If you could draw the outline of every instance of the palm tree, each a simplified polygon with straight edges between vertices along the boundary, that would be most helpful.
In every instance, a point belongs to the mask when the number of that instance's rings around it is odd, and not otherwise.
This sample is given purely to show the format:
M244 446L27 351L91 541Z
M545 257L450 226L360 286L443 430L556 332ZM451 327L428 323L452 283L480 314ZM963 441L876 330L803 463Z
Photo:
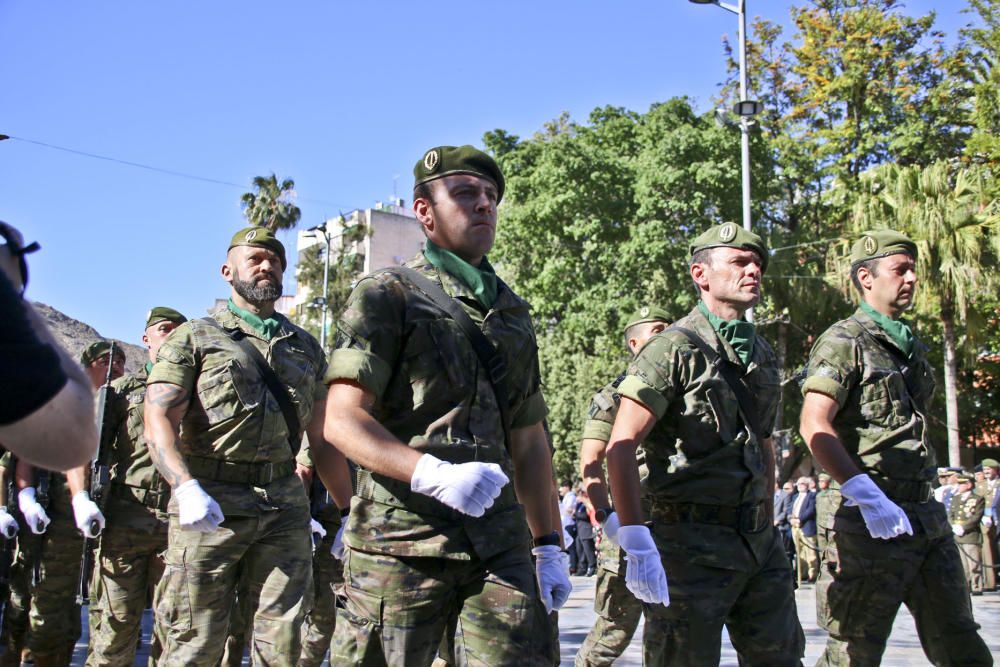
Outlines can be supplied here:
M269 177L258 176L253 179L252 185L254 192L244 193L240 199L243 214L251 225L265 227L273 231L294 228L301 216L301 211L292 201L295 196L293 179L286 179L280 183L273 172Z
M957 328L966 326L970 306L979 295L987 295L998 280L995 268L1000 252L1000 205L995 197L996 185L988 169L977 166L954 168L946 161L939 161L925 167L886 165L864 174L862 191L854 207L852 222L855 230L891 228L909 235L918 245L918 274L923 277L915 306L918 313L939 319L943 330L944 379L947 423L949 465L958 466L960 437L957 392Z

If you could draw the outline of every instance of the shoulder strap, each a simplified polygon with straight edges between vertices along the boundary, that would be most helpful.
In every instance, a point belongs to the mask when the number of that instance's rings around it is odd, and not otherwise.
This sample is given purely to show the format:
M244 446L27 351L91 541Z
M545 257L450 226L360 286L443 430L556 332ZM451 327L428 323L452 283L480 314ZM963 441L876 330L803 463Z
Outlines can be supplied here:
M211 317L206 317L201 320L222 331L237 344L250 360L254 362L264 383L277 402L285 419L289 434L289 443L293 457L297 455L301 436L301 426L296 409L292 402L287 390L268 363L264 357L250 341L246 340L246 334L238 328L234 329L227 329Z
M857 323L863 334L881 348L887 351L898 371L903 379L908 395L907 397L914 411L926 420L923 410L917 406L915 398L916 394L911 385L912 380L907 361L900 350L892 345L888 345L875 336L868 328L853 315L849 318Z
M716 369L732 390L736 397L744 420L757 438L761 438L762 436L756 402L743 380L736 365L723 357L696 333L686 328L677 326L671 326L665 331L677 331L694 344Z
M508 396L506 382L506 363L494 346L456 300L445 293L442 288L412 268L404 266L396 266L384 270L403 279L421 292L456 322L471 344L478 358L486 369L498 403L506 447L510 449L510 422Z

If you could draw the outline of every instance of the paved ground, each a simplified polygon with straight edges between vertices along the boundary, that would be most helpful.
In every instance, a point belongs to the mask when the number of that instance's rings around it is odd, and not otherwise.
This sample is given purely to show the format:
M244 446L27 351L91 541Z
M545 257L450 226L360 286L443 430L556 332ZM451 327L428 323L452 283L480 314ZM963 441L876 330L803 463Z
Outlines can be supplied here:
M592 625L595 617L592 607L595 578L573 577L574 590L569 601L560 614L560 632L562 665L571 665L580 644ZM883 663L885 667L923 667L930 664L920 648L912 618L904 606L897 617ZM807 585L796 591L800 619L807 639L805 666L814 664L825 644L825 633L816 626L814 588ZM1000 664L1000 593L990 593L973 598L974 611L977 620L983 628L982 635L987 642L997 663ZM624 656L615 665L638 667L641 663L641 625L636 637ZM737 660L735 652L724 633L721 665L737 667ZM74 666L83 665L87 639L85 635L78 644L73 662ZM149 637L150 611L144 616L145 638ZM136 667L147 664L144 651L135 662ZM86 629L86 614L84 610L83 623Z

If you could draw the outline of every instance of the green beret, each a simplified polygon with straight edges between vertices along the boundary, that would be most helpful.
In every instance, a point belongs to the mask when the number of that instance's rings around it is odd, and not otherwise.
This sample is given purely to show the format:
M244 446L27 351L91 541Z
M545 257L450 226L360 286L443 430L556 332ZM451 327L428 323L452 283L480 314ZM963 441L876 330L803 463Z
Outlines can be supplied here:
M153 325L163 321L167 321L179 324L186 322L187 318L179 312L171 308L159 306L151 309L147 314L145 329Z
M628 318L624 327L626 331L633 326L639 324L649 322L663 322L669 324L673 322L674 318L665 310L658 306L643 306L633 313Z
M697 252L706 249L718 247L730 247L753 250L757 252L761 260L761 271L766 271L769 259L769 255L766 245L759 235L744 229L734 222L727 222L710 228L694 239L689 246L689 255L693 257Z
M264 247L273 251L279 256L283 270L287 268L287 264L284 246L270 229L266 227L252 226L240 230L232 237L229 249L239 246Z
M992 458L982 459L981 464L984 468L987 467L996 468L1000 467L1000 462Z
M414 167L414 188L423 183L454 174L470 174L490 180L497 186L498 202L503 198L505 186L504 177L499 167L492 157L470 145L458 146L438 146L427 151Z
M818 475L818 479L822 481L822 480L826 480L829 481L832 479L830 474L825 473L821 473Z
M105 340L99 340L85 347L80 356L80 363L85 367L109 353L111 346L111 341ZM125 353L121 346L115 346L115 355L124 358Z
M852 268L857 264L868 260L880 258L899 253L909 253L915 260L917 256L917 247L915 243L904 235L893 230L884 229L864 232L860 238L853 244L850 257Z

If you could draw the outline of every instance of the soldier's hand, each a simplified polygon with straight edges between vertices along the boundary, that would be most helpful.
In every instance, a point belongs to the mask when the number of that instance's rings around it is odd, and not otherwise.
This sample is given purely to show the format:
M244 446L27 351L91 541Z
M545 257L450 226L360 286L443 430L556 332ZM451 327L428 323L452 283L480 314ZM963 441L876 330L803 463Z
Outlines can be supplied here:
M532 548L536 561L536 576L538 581L541 598L547 612L560 609L566 602L572 590L572 586L569 577L568 555L556 545L545 545Z
M617 512L611 512L606 518L602 525L604 536L608 538L613 544L618 545L618 540L617 535L620 528L620 521Z
M424 454L419 460L411 479L411 490L430 496L455 510L474 517L482 516L493 503L503 487L510 481L497 464L474 462L455 464L444 462L429 454Z
M9 514L6 507L0 506L0 533L7 539L12 539L18 534L18 525L16 519Z
M44 509L36 500L36 491L34 487L27 487L20 490L18 494L18 505L31 532L37 535L43 534L51 521Z
M105 517L95 503L91 500L87 491L79 491L72 500L75 522L79 530L89 539L96 538L103 530L105 526Z
M311 533L318 536L317 540L324 538L327 534L326 529L317 521L312 517L310 520L310 525Z
M621 526L618 532L619 544L626 553L627 558L626 573L626 586L639 600L652 604L661 603L665 606L669 606L669 596L666 576L658 550L647 527L640 525Z
M904 511L889 499L867 474L862 473L851 478L841 485L841 493L848 506L856 505L860 509L868 530L872 537L880 539L891 539L905 533L913 536L913 530L909 520Z
M344 525L341 525L336 533L330 552L337 560L343 560L345 546L344 548L343 537Z
M224 516L217 502L203 490L197 480L191 479L174 488L173 493L177 501L179 517L180 528L208 533L214 532L223 521Z

